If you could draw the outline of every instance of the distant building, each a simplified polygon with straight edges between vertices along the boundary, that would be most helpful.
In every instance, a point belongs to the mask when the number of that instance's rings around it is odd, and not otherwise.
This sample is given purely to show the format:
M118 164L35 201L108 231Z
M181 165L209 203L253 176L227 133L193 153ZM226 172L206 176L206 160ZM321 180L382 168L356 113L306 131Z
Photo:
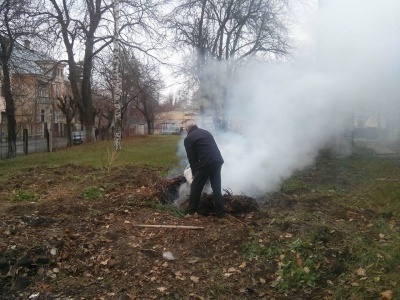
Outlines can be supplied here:
M213 121L211 116L202 116L196 112L191 112L180 110L175 110L173 111L161 112L156 114L154 130L154 134L180 134L183 129L184 123L188 120L195 120L197 124L201 127L208 130L212 131L214 130Z
M19 135L23 129L28 129L28 135L44 135L44 128L53 128L53 134L57 134L61 135L65 130L65 121L63 115L57 106L56 99L66 94L66 81L64 77L64 72L65 64L57 61L45 54L31 49L29 41L25 41L24 45L15 44L11 59L11 81L15 105L15 113L17 124L17 134ZM5 132L6 125L5 102L4 97L0 97L1 124L2 128L0 131Z

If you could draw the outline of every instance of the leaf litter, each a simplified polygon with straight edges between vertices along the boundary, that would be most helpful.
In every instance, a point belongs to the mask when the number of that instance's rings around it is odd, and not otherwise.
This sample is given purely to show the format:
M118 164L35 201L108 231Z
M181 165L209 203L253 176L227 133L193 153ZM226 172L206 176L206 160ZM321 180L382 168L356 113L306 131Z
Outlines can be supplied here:
M307 190L296 192L295 196L280 192L257 199L224 191L224 198L228 215L226 222L219 224L213 215L212 195L203 194L198 218L185 219L170 207L180 185L184 183L183 176L167 179L160 177L160 171L146 166L131 166L113 169L107 172L93 168L67 165L59 167L37 167L25 171L23 176L14 176L0 192L6 198L0 205L0 299L257 299L333 299L332 287L340 285L356 288L363 284L360 279L369 277L368 265L355 269L348 266L351 255L346 239L349 232L356 232L362 228L366 237L369 233L369 225L382 216L360 209L349 213L347 208L327 204L327 198L310 198ZM290 253L295 254L293 260L299 274L299 285L285 288L282 281ZM35 190L40 196L40 201L13 203L8 196L18 187ZM375 276L369 291L382 299L393 299L393 286L380 286L382 279ZM86 186L102 187L106 193L97 199L87 200L82 197L82 189ZM176 225L176 228L136 227L132 224L159 225ZM307 276L317 269L320 275L307 285ZM400 221L391 218L390 229L395 232ZM298 244L306 232L310 239L306 245ZM189 230L178 226L196 226L204 230ZM36 174L40 174L40 181L47 181L46 185L38 184ZM321 257L312 261L315 249ZM387 237L379 236L380 241ZM184 210L184 203L179 209Z

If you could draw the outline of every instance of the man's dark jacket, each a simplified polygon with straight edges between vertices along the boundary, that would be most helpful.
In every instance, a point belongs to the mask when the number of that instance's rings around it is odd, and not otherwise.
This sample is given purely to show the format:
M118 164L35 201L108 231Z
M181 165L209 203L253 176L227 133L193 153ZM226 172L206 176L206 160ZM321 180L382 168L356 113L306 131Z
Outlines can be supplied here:
M224 161L216 143L211 133L206 130L198 128L197 126L193 126L188 133L187 137L185 138L184 143L192 173L194 175L198 169L215 163L223 163Z

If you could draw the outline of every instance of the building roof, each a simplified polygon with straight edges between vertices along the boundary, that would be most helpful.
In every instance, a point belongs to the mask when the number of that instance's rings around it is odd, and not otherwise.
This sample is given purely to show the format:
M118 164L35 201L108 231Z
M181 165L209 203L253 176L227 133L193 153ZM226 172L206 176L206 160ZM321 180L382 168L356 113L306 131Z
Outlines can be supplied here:
M11 56L12 66L13 73L28 75L44 75L49 70L44 68L44 64L55 63L55 60L49 56L45 54L28 48L20 45L16 44L14 48Z

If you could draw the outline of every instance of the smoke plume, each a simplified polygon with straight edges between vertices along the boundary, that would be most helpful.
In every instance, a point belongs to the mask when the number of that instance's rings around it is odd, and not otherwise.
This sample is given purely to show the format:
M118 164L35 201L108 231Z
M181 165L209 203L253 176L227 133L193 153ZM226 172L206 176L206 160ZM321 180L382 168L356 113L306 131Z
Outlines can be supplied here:
M296 171L312 165L319 150L328 144L335 144L340 153L348 154L348 144L340 142L342 138L351 138L347 131L354 123L354 113L361 108L369 107L373 112L380 111L387 123L400 114L400 24L399 20L400 0L325 0L308 24L307 36L313 37L313 41L299 51L297 62L259 64L242 71L229 81L228 104L228 116L233 120L240 120L240 130L236 133L214 133L225 161L222 171L222 184L224 189L231 189L235 194L244 193L252 197L276 190L282 182Z

